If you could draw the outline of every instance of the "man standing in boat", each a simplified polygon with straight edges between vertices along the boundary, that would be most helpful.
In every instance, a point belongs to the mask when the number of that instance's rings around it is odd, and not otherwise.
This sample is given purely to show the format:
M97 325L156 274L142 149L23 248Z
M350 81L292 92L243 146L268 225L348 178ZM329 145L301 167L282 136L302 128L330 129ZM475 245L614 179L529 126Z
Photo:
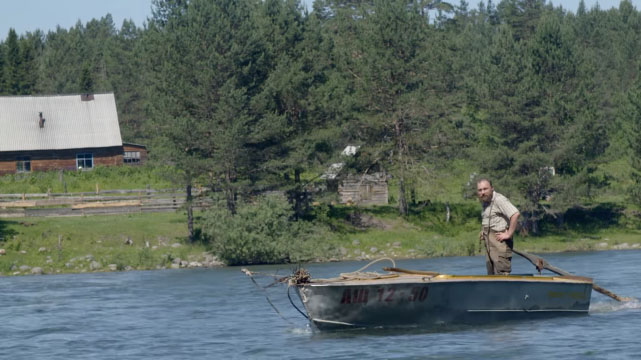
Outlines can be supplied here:
M490 275L508 275L511 271L511 265L513 242L513 236L517 226L517 222L520 215L518 210L506 197L499 193L495 192L490 180L486 179L480 179L477 183L477 194L482 205L482 230L480 236L486 247L486 261L487 273Z

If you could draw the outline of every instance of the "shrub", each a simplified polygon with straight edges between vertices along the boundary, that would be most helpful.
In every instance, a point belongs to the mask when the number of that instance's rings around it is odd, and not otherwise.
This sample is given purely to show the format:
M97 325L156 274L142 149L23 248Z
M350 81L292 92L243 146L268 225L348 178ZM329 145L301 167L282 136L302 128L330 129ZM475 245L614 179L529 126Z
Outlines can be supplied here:
M323 232L319 227L308 222L291 220L293 213L290 204L281 196L271 195L256 199L253 203L239 205L236 215L232 215L224 208L213 208L204 215L203 232L211 244L214 253L229 265L256 264L270 264L296 262L308 260L321 253L320 249L323 245L319 240L319 234Z

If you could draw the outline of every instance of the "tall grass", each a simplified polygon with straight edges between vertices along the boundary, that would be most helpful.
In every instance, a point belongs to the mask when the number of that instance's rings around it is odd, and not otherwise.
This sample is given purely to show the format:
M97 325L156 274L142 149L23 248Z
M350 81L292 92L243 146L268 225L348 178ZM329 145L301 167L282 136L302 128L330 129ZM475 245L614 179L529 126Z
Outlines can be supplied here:
M129 267L136 269L151 269L166 266L175 258L187 259L200 256L207 250L203 244L186 244L185 239L187 234L186 215L179 213L140 214L49 218L26 218L1 220L0 247L6 250L6 255L0 256L0 272L7 274L11 273L21 266L42 267L44 271L50 273L87 271L92 261L102 264L101 271L109 264L116 264L118 269Z
M155 189L162 189L175 187L167 176L171 172L171 168L166 166L158 166L145 165L141 166L131 166L97 167L88 171L53 171L11 174L0 177L0 193L45 193L49 191L56 193L73 192L94 192L97 188L101 190L126 189L144 189L148 187Z

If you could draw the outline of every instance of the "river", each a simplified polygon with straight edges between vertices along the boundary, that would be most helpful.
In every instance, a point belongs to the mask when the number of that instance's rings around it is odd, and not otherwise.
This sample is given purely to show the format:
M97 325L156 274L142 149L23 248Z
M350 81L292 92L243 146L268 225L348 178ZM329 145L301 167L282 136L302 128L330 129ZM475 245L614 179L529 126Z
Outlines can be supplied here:
M641 305L638 300L622 304L593 291L589 316L560 318L433 330L388 330L323 333L312 331L305 320L290 304L283 286L270 287L266 293L259 290L239 268L143 271L12 277L0 277L0 359L347 359L598 359L641 358ZM595 278L596 283L618 294L641 299L641 250L548 254L544 256L551 264L576 274ZM480 257L449 257L417 260L399 260L396 265L405 268L431 270L454 274L483 274L485 261ZM305 265L313 277L330 277L342 272L352 272L366 264L362 261ZM250 266L255 271L288 275L294 266ZM514 273L533 273L533 267L524 259L514 258L513 267ZM273 302L280 315L269 304L265 295ZM389 264L374 264L372 271ZM264 285L267 278L257 278Z

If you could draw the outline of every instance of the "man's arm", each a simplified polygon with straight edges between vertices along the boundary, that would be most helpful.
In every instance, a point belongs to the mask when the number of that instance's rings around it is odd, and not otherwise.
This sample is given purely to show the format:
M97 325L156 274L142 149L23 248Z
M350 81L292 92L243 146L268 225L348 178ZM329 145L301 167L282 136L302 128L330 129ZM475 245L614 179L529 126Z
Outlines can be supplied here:
M517 210L517 212L513 214L510 218L509 228L504 232L500 233L499 232L496 236L498 241L503 242L501 241L509 240L513 235L516 229L520 214Z

